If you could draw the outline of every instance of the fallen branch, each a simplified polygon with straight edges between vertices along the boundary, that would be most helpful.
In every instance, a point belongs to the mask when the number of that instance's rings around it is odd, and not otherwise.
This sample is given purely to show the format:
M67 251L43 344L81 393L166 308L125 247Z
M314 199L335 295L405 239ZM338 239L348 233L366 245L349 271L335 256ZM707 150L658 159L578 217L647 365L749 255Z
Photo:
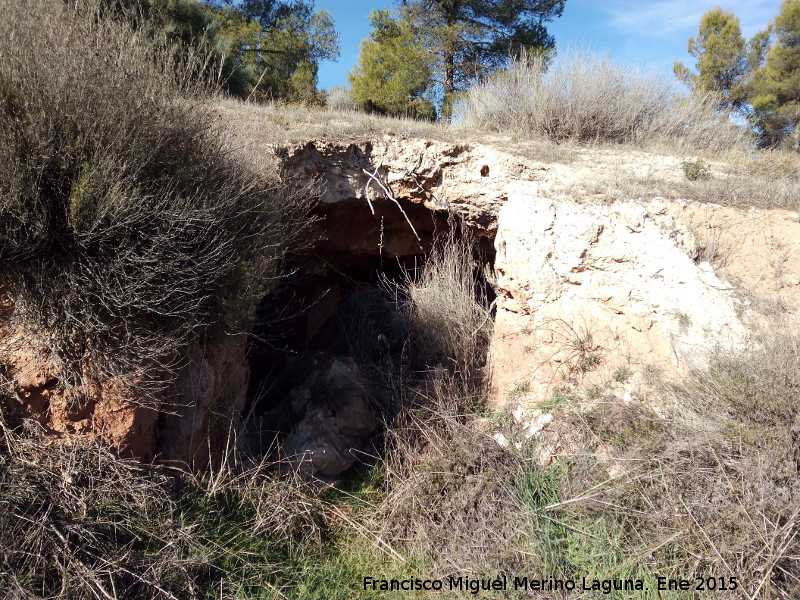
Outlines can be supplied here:
M396 204L406 220L419 243L421 239L406 213L399 202L383 183L380 180L377 176L378 169L375 170L375 175L362 168L362 171L372 180L374 180L383 191L388 199L392 201ZM369 181L365 189L368 191ZM367 192L367 199L369 203L369 195ZM372 209L371 202L369 207Z

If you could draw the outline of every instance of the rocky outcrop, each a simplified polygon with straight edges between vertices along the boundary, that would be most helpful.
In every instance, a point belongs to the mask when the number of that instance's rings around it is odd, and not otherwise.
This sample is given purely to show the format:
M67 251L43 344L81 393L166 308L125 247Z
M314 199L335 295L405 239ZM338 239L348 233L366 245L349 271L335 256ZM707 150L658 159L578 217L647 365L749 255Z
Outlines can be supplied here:
M322 219L314 233L317 249L327 255L379 255L393 257L419 254L429 249L433 232L447 228L447 213L455 213L479 235L490 239L496 231L498 210L507 198L506 186L516 181L538 181L547 170L546 166L487 148L426 140L385 136L379 139L342 143L318 141L275 149L282 173L318 183L321 195L318 213Z
M693 233L669 214L669 203L662 201L617 203L613 204L557 202L528 194L521 186L501 209L496 246L498 309L491 351L493 403L503 405L510 401L545 400L561 385L578 382L583 385L602 384L612 379L612 373L620 368L638 372L647 369L676 374L698 362L718 345L738 345L747 332L742 320L745 308L728 283L720 280L708 262L695 263L691 257L697 246Z
M760 309L794 316L800 309L800 226L796 212L741 209L676 200L620 200L595 188L615 177L618 156L610 150L578 152L570 160L545 162L492 149L447 142L385 136L378 139L345 142L317 141L271 148L283 174L318 185L321 197L308 250L295 265L303 276L275 303L302 307L291 332L293 358L303 353L314 339L346 340L330 323L337 315L345 322L346 299L353 297L352 282L391 265L400 270L429 250L436 234L449 228L453 214L480 240L496 272L496 320L489 352L491 405L524 415L528 409L578 389L607 389L616 380L620 399L629 403L636 387L657 372L677 377L719 347L740 345ZM127 455L201 468L225 454L245 406L250 370L246 337L215 334L185 349L182 370L157 405L145 407L119 381L94 382L78 394L64 392L47 355L20 338L3 360L15 411L55 434L98 435ZM329 344L328 353L311 353L301 376L259 420L268 446L280 432L283 452L303 471L331 478L351 467L377 429L377 418L360 383L358 369L348 350ZM633 171L643 164L666 186L682 176L678 159L629 155L625 166ZM390 348L396 342L380 327L371 337ZM528 411L531 431L550 426ZM0 306L0 327L13 306ZM603 181L589 185L595 172Z
M35 351L31 345L15 345L14 351L6 352L3 358L6 376L10 382L9 399L10 409L15 416L34 420L48 433L59 435L98 435L123 455L136 457L149 463L155 456L156 450L158 410L153 407L146 407L136 402L136 397L119 382L96 382L80 389L65 390L60 384L47 354Z
M578 194L580 200L570 200L570 191L597 176L604 181L615 175L609 161L619 158L613 151L577 153L565 162L545 163L488 148L387 136L378 140L352 143L314 142L279 149L278 155L283 171L322 182L322 226L330 239L319 246L320 252L381 253L398 256L420 253L440 226L429 214L455 213L483 240L496 268L497 317L491 349L491 403L498 406L533 403L548 399L558 387L604 385L617 373L678 375L714 348L741 343L754 300L743 295L743 287L757 295L771 288L769 301L800 308L800 257L792 240L800 239L796 215L713 206L677 200L611 200L605 195ZM659 172L659 182L677 186L683 174L675 158L633 154L624 156L625 169ZM421 235L420 247L405 216Z
M247 358L248 338L245 334L230 335L217 331L201 340L193 342L186 351L186 360L175 381L165 395L166 401L159 415L156 443L159 461L197 469L220 460L234 447L247 397L250 369Z
M506 197L505 187L513 182L521 180L536 181L547 168L532 161L527 161L488 148L418 139L407 139L385 136L378 140L344 143L314 141L291 147L278 147L277 152L283 172L296 176L318 179L322 185L321 204L330 205L356 198L367 206L368 201L384 198L388 190L396 199L421 204L429 210L454 210L468 223L488 233L495 231L498 211Z

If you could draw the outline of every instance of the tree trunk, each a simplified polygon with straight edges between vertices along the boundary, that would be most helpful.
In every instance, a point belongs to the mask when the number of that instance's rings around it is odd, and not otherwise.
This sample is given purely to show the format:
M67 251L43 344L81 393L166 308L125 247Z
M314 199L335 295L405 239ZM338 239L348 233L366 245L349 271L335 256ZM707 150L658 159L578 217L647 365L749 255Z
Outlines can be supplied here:
M442 115L442 119L449 124L452 120L452 113L455 91L455 59L457 47L457 41L453 32L458 22L458 16L461 5L461 0L450 0L450 2L444 4L445 14L445 22L448 33L445 41L444 56L444 81Z
M454 86L454 82L455 58L454 53L450 47L445 51L444 62L445 69L444 78L444 93L442 109L442 120L450 123L452 119L453 97L455 91Z

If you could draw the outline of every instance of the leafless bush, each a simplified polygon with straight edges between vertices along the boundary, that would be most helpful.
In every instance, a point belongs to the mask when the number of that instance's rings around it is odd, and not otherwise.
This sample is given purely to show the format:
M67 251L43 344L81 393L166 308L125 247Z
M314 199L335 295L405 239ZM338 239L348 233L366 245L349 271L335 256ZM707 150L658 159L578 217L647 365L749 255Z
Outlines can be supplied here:
M477 260L475 239L455 225L437 239L423 266L415 271L407 271L399 283L388 286L396 295L396 304L407 325L409 340L405 350L411 361L409 373L403 360L386 374L386 389L395 396L384 443L385 493L371 516L378 538L409 556L422 557L433 564L439 575L490 573L519 568L519 534L528 519L516 493L517 479L524 470L521 456L502 447L478 425L475 408L484 402L481 376L493 324L484 280Z
M357 111L357 104L352 97L349 89L342 86L333 86L327 96L326 105L329 110L338 111Z
M436 241L424 264L418 271L406 273L406 279L401 285L401 310L408 321L416 356L429 367L439 364L458 373L464 381L476 375L484 363L493 324L485 287L481 283L481 271L475 260L475 240L466 232L459 236L454 228Z
M726 227L724 223L709 225L693 228L693 232L696 246L693 259L697 263L708 262L717 267L725 267L741 243L739 236L730 226Z
M144 41L128 25L101 17L101 0L54 2L36 0L6 6L0 15L0 172L0 280L15 304L13 324L41 343L60 371L60 383L70 388L89 378L116 377L143 391L171 373L180 347L212 323L236 328L254 307L254 300L276 274L281 255L297 230L298 209L239 164L225 144L207 102L209 90L194 76L202 69L201 59Z
M171 586L165 578L182 576L199 565L193 561L187 561L171 574L166 573L158 557L142 553L134 543L141 527L164 525L171 511L168 478L154 474L146 475L141 467L118 459L105 447L81 440L72 445L49 442L36 435L18 436L2 428L0 444L3 448L0 460L0 556L0 587L18 598L54 597L110 598L115 585L143 592L149 588L151 593L141 597L175 597L162 588ZM163 534L178 540L182 532L164 527Z
M463 110L465 119L474 126L484 129L547 137L556 140L631 142L643 143L661 139L681 140L696 148L724 149L743 141L744 134L713 110L714 101L681 97L676 86L654 72L644 72L628 65L614 63L609 58L584 51L570 50L549 64L544 56L525 57L513 63L509 68L470 90L465 98Z

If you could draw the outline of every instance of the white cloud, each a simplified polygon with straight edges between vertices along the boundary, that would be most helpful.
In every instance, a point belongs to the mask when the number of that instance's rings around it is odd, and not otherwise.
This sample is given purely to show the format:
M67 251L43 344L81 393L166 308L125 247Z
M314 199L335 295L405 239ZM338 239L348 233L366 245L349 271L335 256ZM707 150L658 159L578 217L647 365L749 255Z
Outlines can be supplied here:
M740 18L744 35L749 36L765 27L769 21L780 11L780 0L732 0L720 2L719 0L660 0L649 2L644 2L633 0L605 0L602 10L608 15L608 25L626 36L646 36L668 38L680 32L696 32L703 13L718 6L735 14Z

